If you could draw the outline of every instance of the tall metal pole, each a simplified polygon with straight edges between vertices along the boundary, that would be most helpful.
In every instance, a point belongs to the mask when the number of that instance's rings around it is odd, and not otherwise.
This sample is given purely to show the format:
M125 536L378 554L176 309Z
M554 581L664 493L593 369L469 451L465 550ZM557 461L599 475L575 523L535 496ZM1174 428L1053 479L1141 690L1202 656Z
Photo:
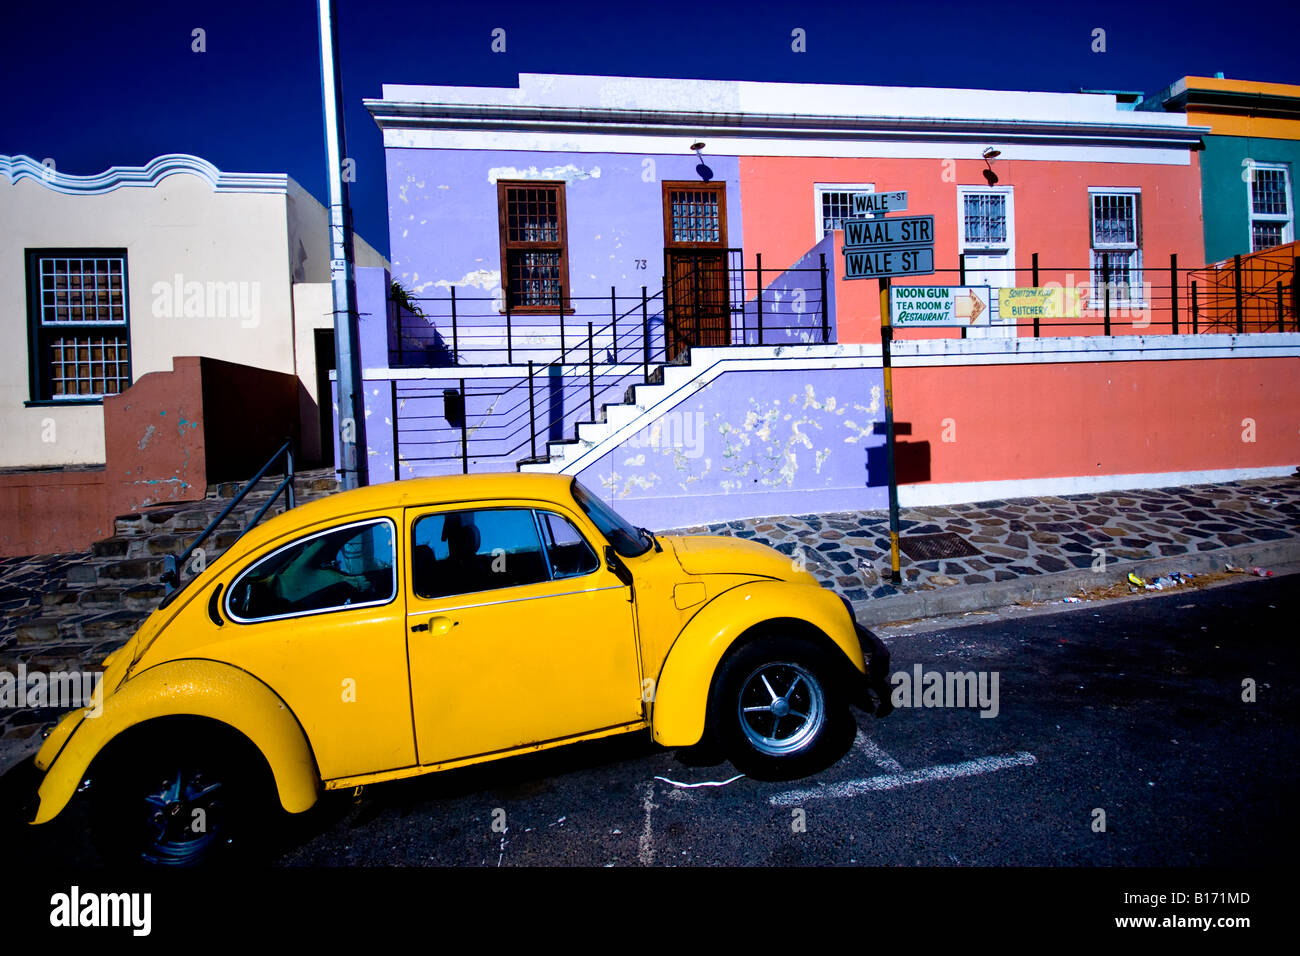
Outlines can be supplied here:
M892 329L890 309L890 294L891 280L887 277L879 279L880 293L882 356L886 430L886 452L890 521L890 581L896 584L901 582L899 547L899 509L895 462L895 438L891 355Z
M331 246L331 274L336 357L338 406L338 435L343 489L368 485L364 401L359 350L358 312L354 269L354 250L349 189L343 175L342 163L345 155L345 141L341 73L337 55L337 36L334 0L318 0L318 17L322 80L322 98L327 152Z

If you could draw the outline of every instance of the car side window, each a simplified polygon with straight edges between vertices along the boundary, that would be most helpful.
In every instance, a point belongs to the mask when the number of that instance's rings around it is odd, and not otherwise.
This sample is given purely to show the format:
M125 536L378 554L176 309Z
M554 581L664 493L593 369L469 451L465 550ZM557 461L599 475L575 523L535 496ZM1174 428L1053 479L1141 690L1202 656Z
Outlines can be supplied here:
M595 572L599 567L599 559L574 525L566 517L550 512L538 511L538 521L544 537L547 554L553 575L556 579L581 576Z
M226 611L236 621L249 622L389 602L396 594L396 563L394 559L394 524L385 520L355 524L312 535L275 551L243 572L229 588Z
M550 575L533 511L520 508L499 508L436 513L419 517L413 526L412 583L415 595L426 599L527 585L550 580Z

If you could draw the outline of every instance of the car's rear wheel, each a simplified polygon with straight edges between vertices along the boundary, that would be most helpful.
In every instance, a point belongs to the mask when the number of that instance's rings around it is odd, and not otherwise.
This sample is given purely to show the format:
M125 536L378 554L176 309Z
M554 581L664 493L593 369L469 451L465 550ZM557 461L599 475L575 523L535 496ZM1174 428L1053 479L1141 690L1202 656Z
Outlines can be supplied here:
M115 747L108 764L94 771L91 788L91 821L96 844L106 862L122 865L169 866L198 866L246 859L254 854L267 809L269 773L247 743L227 733L172 730L141 734Z
M846 720L851 720L845 697L829 660L821 650L805 640L770 634L747 643L725 658L716 676L709 710L711 730L722 749L741 772L762 779L787 779L803 775L825 767Z

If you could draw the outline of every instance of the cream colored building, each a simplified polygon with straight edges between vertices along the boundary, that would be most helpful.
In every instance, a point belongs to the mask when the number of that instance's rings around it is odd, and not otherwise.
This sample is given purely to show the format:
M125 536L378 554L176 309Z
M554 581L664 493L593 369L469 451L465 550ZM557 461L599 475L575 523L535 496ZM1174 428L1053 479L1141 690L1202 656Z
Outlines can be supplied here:
M309 460L320 454L317 354L331 341L315 334L333 329L327 208L284 174L224 173L196 156L164 155L141 167L115 167L95 176L66 175L25 156L0 156L0 333L7 345L0 354L0 468L94 465L106 461L101 395L119 392L148 372L170 370L173 356L202 356L297 375L303 386L303 452ZM354 251L358 267L389 265L358 236Z

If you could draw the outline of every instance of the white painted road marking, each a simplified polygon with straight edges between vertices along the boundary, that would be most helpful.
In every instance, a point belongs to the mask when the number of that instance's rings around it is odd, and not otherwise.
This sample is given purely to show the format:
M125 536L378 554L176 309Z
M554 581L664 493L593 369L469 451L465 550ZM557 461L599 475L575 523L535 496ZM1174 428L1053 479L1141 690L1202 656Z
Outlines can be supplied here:
M899 773L903 771L902 765L894 758L882 750L859 728L854 743L854 747L875 764L881 768L892 773Z
M725 786L735 781L743 778L744 774L736 774L728 779L721 781L705 781L693 783L688 783L675 781L663 776L655 775L654 779L668 783L675 787L690 789L709 787L718 787Z
M810 800L850 797L870 792L890 790L916 784L969 777L1011 768L1036 765L1036 756L1026 752L1018 752L1011 755L979 758L954 764L938 765L917 770L881 775L859 780L852 780L817 788L789 791L771 796L769 803L773 806L795 806Z
M645 815L644 827L638 843L638 860L641 866L649 866L653 864L654 858L654 852L652 822L652 811L657 806L654 802L654 783L652 781L646 785L643 801L643 808Z

